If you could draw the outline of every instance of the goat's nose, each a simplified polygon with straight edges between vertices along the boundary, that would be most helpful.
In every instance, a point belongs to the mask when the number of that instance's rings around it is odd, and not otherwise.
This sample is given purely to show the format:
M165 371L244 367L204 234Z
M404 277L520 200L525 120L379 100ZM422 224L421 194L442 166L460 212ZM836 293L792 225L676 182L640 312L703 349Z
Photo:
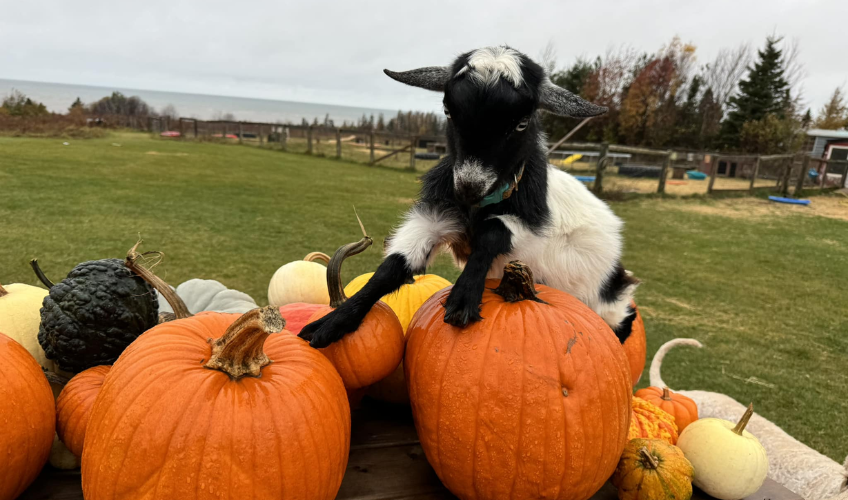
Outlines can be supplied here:
M471 159L455 165L454 170L454 183L455 193L458 199L469 204L474 204L480 201L491 189L497 180L496 174L490 169L485 168L480 161Z

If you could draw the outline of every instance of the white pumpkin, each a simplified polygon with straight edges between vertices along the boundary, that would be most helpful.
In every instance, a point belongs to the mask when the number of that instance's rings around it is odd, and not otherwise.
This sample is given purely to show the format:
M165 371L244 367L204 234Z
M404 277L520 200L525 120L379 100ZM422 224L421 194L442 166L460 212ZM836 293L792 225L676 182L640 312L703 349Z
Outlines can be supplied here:
M756 437L744 429L753 414L753 405L750 405L740 421L736 424L722 419L708 418L698 420L688 425L678 439L677 445L694 467L695 473L693 483L708 494L720 500L737 500L747 497L760 489L767 475L768 469L768 458L764 448Z
M191 279L177 286L175 290L178 295L186 305L191 314L196 314L203 311L210 311L226 313L235 313L242 314L248 311L259 307L251 297L245 293L235 290L229 289L218 281L202 279ZM157 296L160 313L174 313L173 309L164 297L157 290Z
M0 331L19 343L29 352L42 367L55 372L56 368L54 362L46 358L45 354L38 341L38 336L40 321L40 311L44 298L49 294L48 290L30 285L17 284L0 285Z
M268 292L268 304L278 307L293 303L323 304L328 305L330 301L326 278L326 267L314 260L322 260L328 263L330 259L328 255L318 252L313 252L306 256L303 260L291 262L280 267L274 274L270 282Z

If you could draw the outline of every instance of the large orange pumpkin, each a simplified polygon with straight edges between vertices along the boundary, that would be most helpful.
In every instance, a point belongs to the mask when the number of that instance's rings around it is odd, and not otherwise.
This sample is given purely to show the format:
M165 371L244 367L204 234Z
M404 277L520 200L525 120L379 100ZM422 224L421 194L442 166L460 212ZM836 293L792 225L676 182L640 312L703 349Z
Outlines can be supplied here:
M667 387L661 389L657 387L647 387L636 392L635 395L653 404L672 416L680 433L691 423L699 419L697 405L694 400L684 395L675 393Z
M372 308L365 317L357 330L346 335L336 342L319 350L332 362L340 375L346 388L350 390L360 389L375 383L390 375L401 363L404 351L404 333L398 318L389 306L380 300ZM360 241L343 246L336 251L327 266L327 281L330 297L330 305L317 310L310 318L310 322L316 321L328 314L347 300L341 280L341 266L345 259L362 252L372 244L372 239L366 235Z
M635 396L632 399L632 415L628 435L628 439L644 438L647 439L661 439L671 444L676 444L679 436L678 428L672 416L655 405Z
M59 437L71 453L78 457L82 456L83 446L87 425L94 402L111 367L110 365L100 365L85 370L74 376L63 389L56 401L57 423L56 429Z
M397 316L403 329L405 336L409 324L417 310L435 293L451 285L449 281L439 276L431 274L413 276L413 283L405 284L396 292L383 296L380 300L387 304ZM409 404L409 399L403 372L403 363L395 371L382 380L374 384L368 388L368 395L377 400L400 404ZM352 296L366 285L374 273L367 273L353 279L344 289L346 295Z
M55 425L55 405L51 388L40 366L21 344L0 333L0 418L0 493L0 500L10 500L19 496L36 478L49 457L53 441Z
M94 405L88 427L82 461L82 483L85 500L148 500L217 498L223 500L301 498L328 500L335 498L346 468L350 436L350 413L342 381L327 359L291 333L268 335L284 329L278 308L270 306L240 315L208 312L161 324L146 332L128 347L113 366Z
M634 387L638 384L646 364L647 347L646 334L643 320L638 308L635 303L631 303L631 307L635 310L636 316L632 324L631 333L622 345L627 356L631 375L632 383Z
M461 329L444 323L444 304L451 288L436 293L418 312L409 326L405 370L415 423L424 452L441 480L459 499L516 499L541 498L565 500L584 500L592 496L614 472L626 442L630 412L631 384L626 357L616 336L602 319L576 298L546 286L534 284L530 270L518 261L507 264L502 281L487 280L480 310L483 320Z

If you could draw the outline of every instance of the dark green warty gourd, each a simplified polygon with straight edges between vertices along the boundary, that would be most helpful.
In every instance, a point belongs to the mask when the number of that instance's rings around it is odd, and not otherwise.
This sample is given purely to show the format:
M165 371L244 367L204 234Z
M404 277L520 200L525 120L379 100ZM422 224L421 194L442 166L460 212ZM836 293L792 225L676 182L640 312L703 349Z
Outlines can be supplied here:
M49 294L43 301L38 339L48 359L54 360L62 370L76 373L97 365L109 365L115 362L124 349L140 335L157 324L158 316L158 305L153 287L127 268L123 260L115 259L103 259L79 264L59 283L51 286L33 260L33 267L41 279L50 287Z

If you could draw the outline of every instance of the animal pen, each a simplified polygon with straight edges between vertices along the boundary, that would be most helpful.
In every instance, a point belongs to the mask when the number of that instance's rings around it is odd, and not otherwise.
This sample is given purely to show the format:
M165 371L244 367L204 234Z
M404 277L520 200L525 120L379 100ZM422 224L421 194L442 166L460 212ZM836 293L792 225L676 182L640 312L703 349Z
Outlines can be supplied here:
M804 190L844 187L848 176L848 160L831 160L803 155L738 155L718 153L685 152L601 143L560 141L554 144L549 154L550 162L584 181L594 193L600 196L614 192L653 193L679 195L769 191L787 196L791 185L797 194ZM174 120L163 118L150 118L146 129L154 133L179 132L178 137L201 140L219 140L324 157L343 159L358 163L415 171L425 171L433 167L445 153L446 138L442 136L415 135L365 129L348 129L317 126L225 121L207 121L185 118Z

